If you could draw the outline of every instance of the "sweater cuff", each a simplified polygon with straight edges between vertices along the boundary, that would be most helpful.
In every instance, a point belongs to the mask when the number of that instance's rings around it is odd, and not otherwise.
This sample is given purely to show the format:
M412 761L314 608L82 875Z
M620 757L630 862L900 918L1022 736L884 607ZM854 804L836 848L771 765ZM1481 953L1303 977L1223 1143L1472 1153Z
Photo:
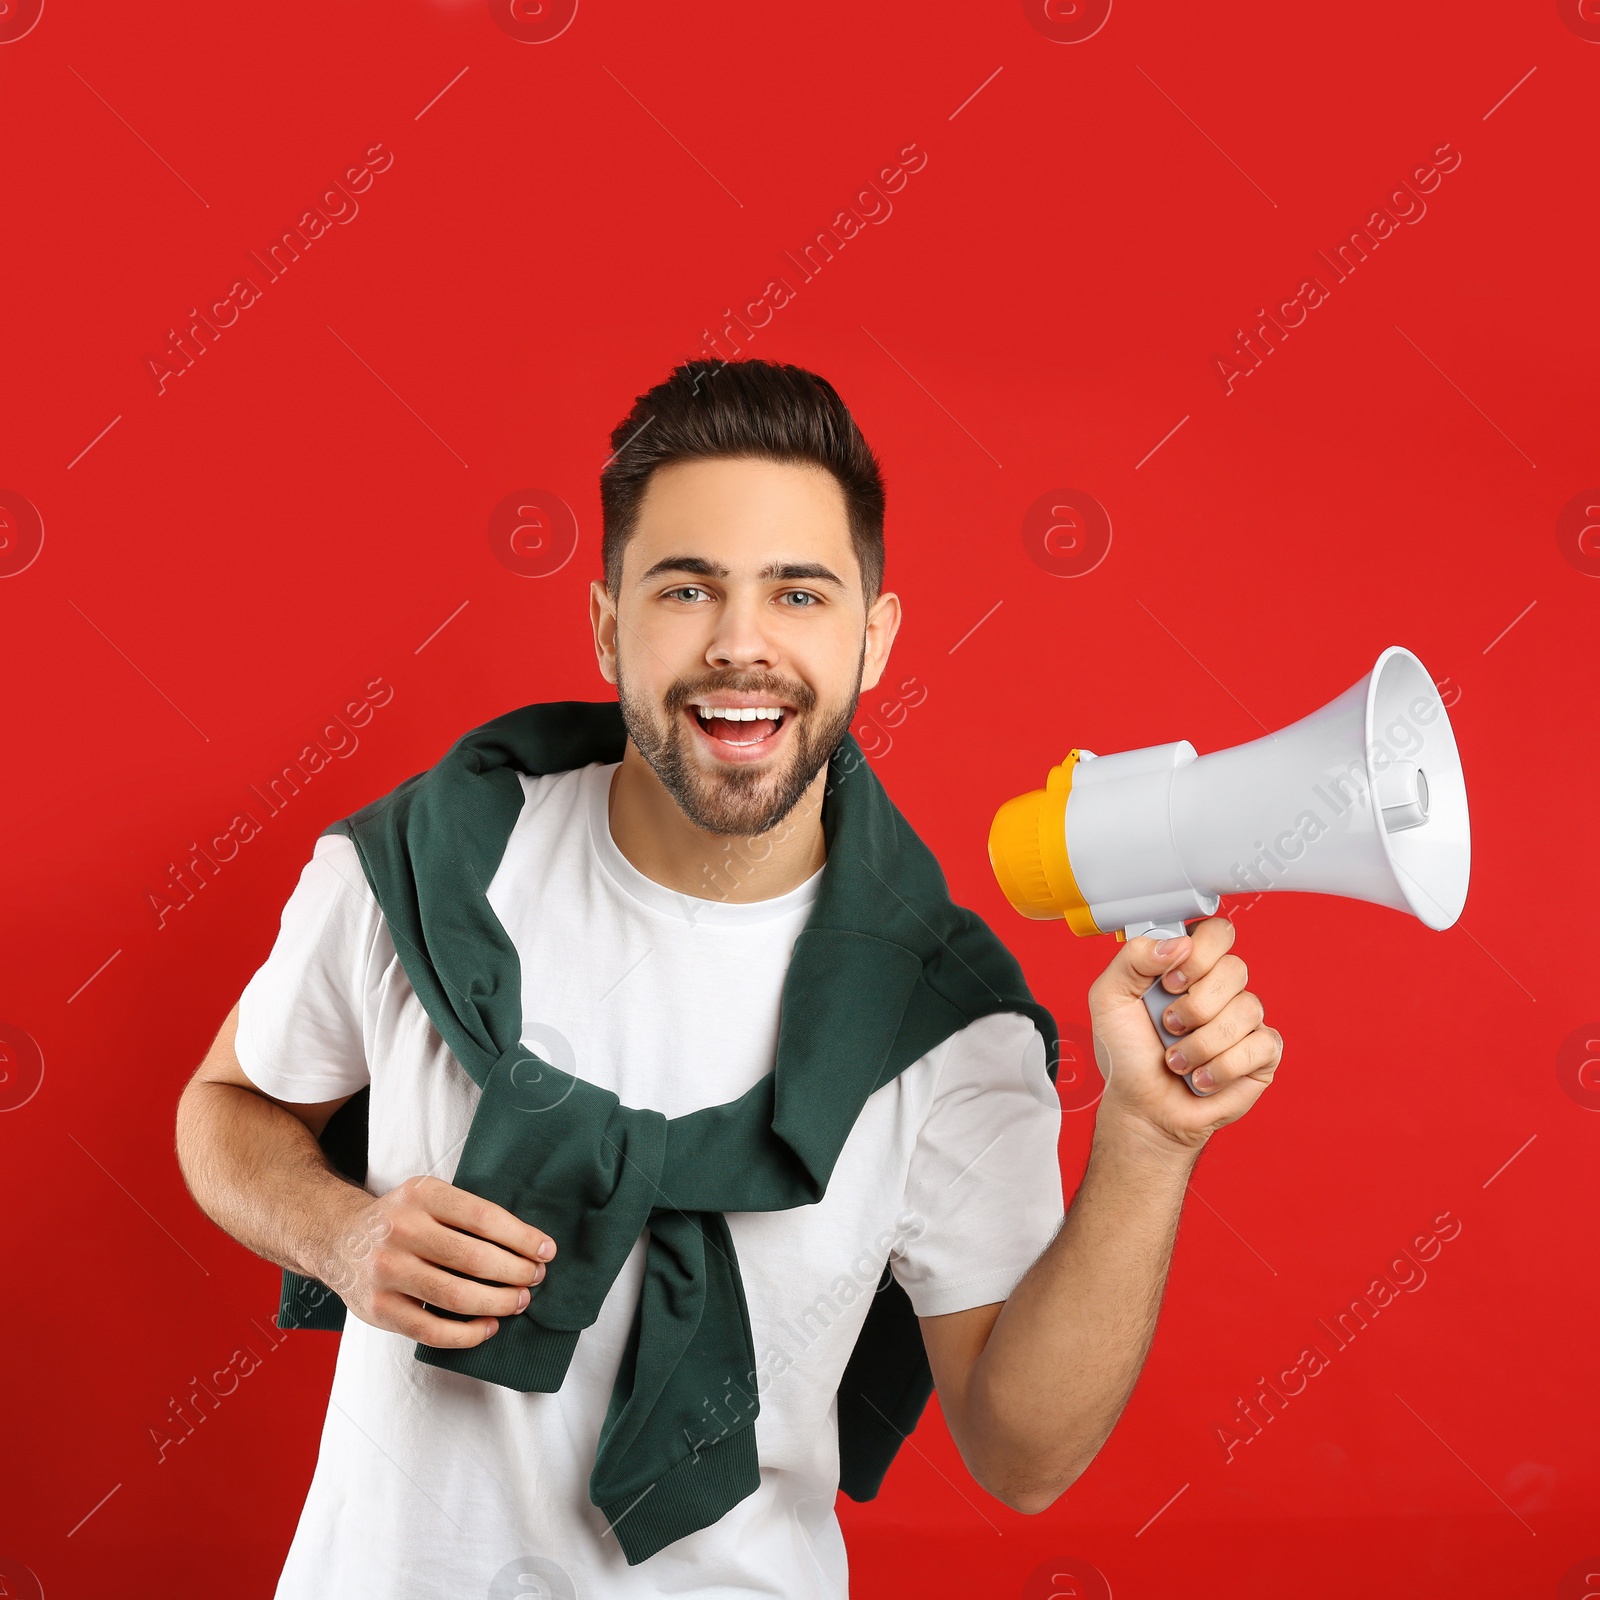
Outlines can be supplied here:
M501 1319L498 1331L482 1344L464 1349L416 1345L415 1360L521 1392L553 1393L560 1390L579 1338L579 1331L550 1330L524 1316Z
M761 1486L754 1426L749 1425L684 1459L644 1489L599 1506L630 1566L639 1564L669 1544L711 1525Z
M347 1312L344 1303L335 1292L319 1281L286 1269L282 1272L277 1326L281 1329L318 1329L338 1331L343 1329Z

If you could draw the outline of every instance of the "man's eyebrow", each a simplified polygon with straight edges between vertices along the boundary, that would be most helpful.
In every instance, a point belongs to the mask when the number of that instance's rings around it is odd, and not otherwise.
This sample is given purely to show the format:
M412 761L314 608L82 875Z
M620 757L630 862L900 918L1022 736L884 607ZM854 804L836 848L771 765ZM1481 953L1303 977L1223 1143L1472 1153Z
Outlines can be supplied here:
M761 581L819 581L831 584L841 589L845 587L841 579L821 563L773 563L763 568L757 575Z
M660 560L641 576L640 582L647 582L660 575L677 572L704 577L725 578L730 574L727 569L704 558L681 555L674 555Z

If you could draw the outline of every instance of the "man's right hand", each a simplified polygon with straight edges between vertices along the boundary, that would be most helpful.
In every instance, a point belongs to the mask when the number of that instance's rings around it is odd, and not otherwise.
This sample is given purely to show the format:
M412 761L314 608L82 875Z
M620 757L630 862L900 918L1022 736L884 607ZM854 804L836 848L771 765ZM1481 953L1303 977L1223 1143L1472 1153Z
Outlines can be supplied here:
M529 1304L529 1287L540 1282L556 1249L554 1241L498 1205L432 1176L415 1176L377 1199L360 1192L329 1234L319 1279L337 1292L351 1312L369 1324L433 1347L462 1348L479 1345L498 1331L498 1317L519 1314ZM470 1321L459 1321L425 1310L425 1304L468 1315Z
M334 1171L317 1142L330 1119L352 1096L314 1103L281 1101L255 1086L245 1073L235 1050L239 1008L236 1003L179 1102L176 1133L180 1165L197 1203L219 1226L266 1259L323 1282L363 1321L427 1345L458 1348L478 1345L496 1333L499 1317L518 1314L528 1305L528 1287L542 1281L555 1241L496 1204L431 1176L414 1176L379 1198ZM472 1319L461 1321L426 1310L425 1303Z

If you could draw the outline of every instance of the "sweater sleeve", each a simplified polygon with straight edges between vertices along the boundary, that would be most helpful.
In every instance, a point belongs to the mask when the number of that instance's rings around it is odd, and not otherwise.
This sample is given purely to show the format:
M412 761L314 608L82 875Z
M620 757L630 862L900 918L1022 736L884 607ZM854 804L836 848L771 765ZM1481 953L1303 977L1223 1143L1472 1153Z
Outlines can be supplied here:
M337 834L321 836L282 912L279 931L271 952L241 993L235 1051L246 1077L267 1095L294 1103L318 1103L353 1094L370 1082L366 1045L366 995L373 956L389 936L350 839Z
M1057 1148L1062 1110L1045 1068L1045 1046L1032 1022L1017 1013L996 1013L973 1022L945 1042L933 1097L911 1157L904 1206L914 1219L890 1265L919 1316L940 1315L1004 1300L1054 1237L1065 1215Z

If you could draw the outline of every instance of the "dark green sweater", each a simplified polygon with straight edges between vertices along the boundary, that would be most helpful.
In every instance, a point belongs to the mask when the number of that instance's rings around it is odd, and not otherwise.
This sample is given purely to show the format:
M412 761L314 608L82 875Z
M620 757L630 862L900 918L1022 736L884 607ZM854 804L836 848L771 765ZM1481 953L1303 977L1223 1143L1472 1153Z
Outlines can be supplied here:
M951 902L941 870L847 738L832 759L822 814L828 864L784 979L775 1069L738 1099L675 1119L622 1105L615 1094L558 1070L521 1044L521 969L516 951L485 896L524 801L518 773L545 774L621 759L626 736L616 705L569 702L522 707L464 735L440 762L327 830L351 837L411 985L446 1044L482 1091L453 1180L551 1234L561 1250L523 1315L503 1318L494 1337L467 1351L417 1345L416 1360L527 1393L559 1390L574 1350L642 1231L650 1231L644 1280L589 1485L630 1564L709 1524L758 1487L754 1345L726 1213L783 1209L818 1202L865 1099L960 1028L991 1012L1021 1012L1040 1030L1053 1080L1058 1037L1050 1015L1032 999L1015 961L977 915ZM873 1498L901 1441L915 1425L933 1385L910 1299L886 1269L838 1392L841 1487L856 1500ZM283 1327L342 1327L345 1308L323 1285L286 1271L279 1320ZM366 1090L329 1121L322 1145L345 1174L366 1180ZM712 1429L706 1419L732 1393L743 1416Z

